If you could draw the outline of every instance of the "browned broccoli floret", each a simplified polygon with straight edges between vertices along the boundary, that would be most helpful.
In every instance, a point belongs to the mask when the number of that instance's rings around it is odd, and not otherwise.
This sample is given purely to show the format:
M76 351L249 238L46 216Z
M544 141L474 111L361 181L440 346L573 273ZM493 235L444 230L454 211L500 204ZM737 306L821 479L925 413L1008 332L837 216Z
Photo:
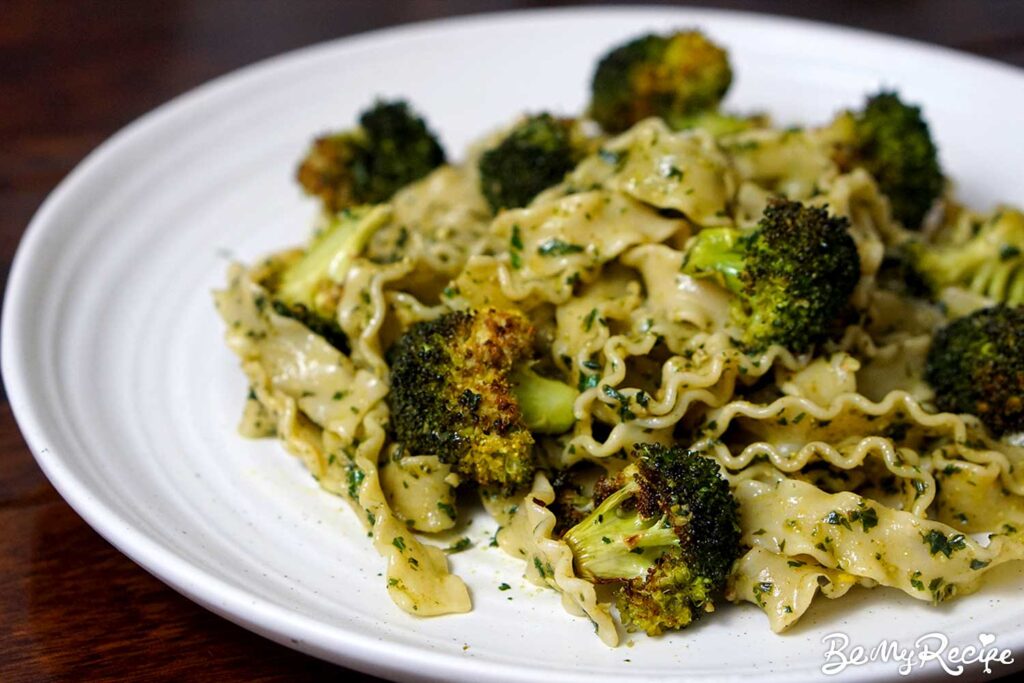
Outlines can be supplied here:
M352 262L362 250L370 236L387 220L388 213L385 207L364 206L333 213L312 243L300 256L289 258L286 264L264 283L272 297L274 310L279 314L295 319L345 353L349 351L348 341L338 322L338 306L342 292L342 285Z
M844 169L863 167L875 178L882 192L889 198L894 217L910 230L919 229L931 206L942 193L945 182L938 158L938 151L919 107L904 103L896 92L882 92L869 97L862 112L844 112L832 126L847 143L841 147L837 160Z
M741 552L736 502L727 483L720 475L716 461L680 447L668 447L657 444L639 444L634 451L637 460L596 491L597 497L607 494L587 517L562 537L572 550L579 575L598 582L617 582L615 601L626 628L656 635L666 630L683 628L714 609L714 596L722 589L733 562Z
M391 385L389 396L391 426L396 438L409 453L437 455L443 462L452 464L457 472L481 485L507 490L530 482L535 469L532 431L550 433L566 431L574 423L573 408L576 392L563 383L537 375L529 367L534 331L528 319L519 312L492 310L450 312L437 319L413 325L390 349Z
M732 74L726 52L699 31L690 30L664 35L649 34L615 48L602 58L593 77L589 115L609 132L619 132L650 116L659 116L674 127L688 127L685 122L701 112L715 109L731 84Z
M405 185L421 178L445 162L445 152L424 121L404 101L382 102L361 113L359 128L317 138L299 167L296 177L306 192L321 199L326 210L332 212L359 205L384 202Z
M494 212L504 209L526 206L541 191L559 182L586 151L574 138L572 129L574 120L557 118L545 113L527 117L516 125L498 144L484 152L479 160L480 184L481 190Z
M925 376L936 392L935 402L940 410L977 415L995 435L1024 431L1024 308L999 305L991 308L981 309L967 316L956 320L936 332L928 355Z
M859 280L860 262L856 246L848 231L849 223L845 218L830 216L825 209L803 205L799 202L777 199L769 203L756 229L748 231L731 228L713 228L700 231L687 248L682 271L696 277L714 277L735 294L731 318L743 331L741 345L753 353L776 343L794 352L806 352L841 329L839 322L849 308L851 296Z

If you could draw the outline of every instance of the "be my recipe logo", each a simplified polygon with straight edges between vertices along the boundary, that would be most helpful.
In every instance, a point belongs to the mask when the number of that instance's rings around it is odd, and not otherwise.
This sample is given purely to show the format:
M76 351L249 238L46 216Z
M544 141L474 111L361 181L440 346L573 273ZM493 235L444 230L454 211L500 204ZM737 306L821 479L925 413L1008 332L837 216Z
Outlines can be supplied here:
M895 640L883 640L874 646L853 645L848 635L839 632L824 635L822 642L827 646L821 671L826 675L837 675L851 668L875 662L891 662L896 665L898 673L903 676L909 675L916 669L922 669L927 666L938 666L949 676L961 676L971 665L982 665L985 674L991 674L997 666L1014 664L1013 651L996 646L996 635L989 633L980 633L977 637L977 642L964 645L951 644L947 635L937 632L928 633L918 637L910 647Z

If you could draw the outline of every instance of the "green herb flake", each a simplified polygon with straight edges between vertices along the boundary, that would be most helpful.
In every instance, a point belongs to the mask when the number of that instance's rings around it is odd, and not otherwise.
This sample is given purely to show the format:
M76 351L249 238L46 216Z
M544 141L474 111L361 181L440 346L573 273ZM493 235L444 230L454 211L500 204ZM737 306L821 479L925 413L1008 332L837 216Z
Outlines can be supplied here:
M552 257L569 255L583 252L585 250L583 246L576 244L568 243L560 239L552 238L545 241L537 247L537 252L540 256L547 257Z
M545 570L543 565L539 558L535 556L533 559L534 566L541 578L546 578Z
M1015 245L1009 244L1005 244L1000 248L999 255L1000 261L1007 261L1013 259L1021 254L1021 249Z
M353 465L348 468L347 476L348 488L347 488L349 496L354 499L358 497L360 487L365 477L365 473L358 467Z
M948 537L940 531L936 530L932 530L925 534L921 534L926 545L929 545L931 554L936 555L940 552L948 558L956 551L964 549L966 546L964 534L954 534Z
M848 529L851 529L850 521L840 512L833 510L826 515L824 519L825 522L831 525L841 525Z
M869 508L857 512L857 516L862 525L863 531L867 532L878 525L878 516L876 508Z
M449 554L455 554L466 550L470 548L472 544L468 537L464 537L447 547L444 551Z
M636 415L630 409L630 398L609 385L602 385L602 390L605 395L618 401L620 405L619 414L620 418L625 422L635 419Z
M510 241L510 244L513 249L522 250L524 245L522 239L520 226L517 224L513 225Z

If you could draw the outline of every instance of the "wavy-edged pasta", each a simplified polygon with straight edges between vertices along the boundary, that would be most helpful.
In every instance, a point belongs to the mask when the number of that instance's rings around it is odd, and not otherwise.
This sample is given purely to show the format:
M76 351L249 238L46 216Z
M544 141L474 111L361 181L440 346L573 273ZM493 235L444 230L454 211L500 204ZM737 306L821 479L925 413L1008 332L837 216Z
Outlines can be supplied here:
M303 252L285 250L251 267L232 265L226 287L215 295L229 347L240 359L249 387L239 431L252 438L276 435L327 491L346 499L386 562L385 588L397 606L421 617L470 610L467 585L449 571L440 534L455 528L470 486L440 453L408 452L390 425L391 347L411 327L454 311L500 309L523 314L534 331L532 366L576 389L571 429L531 435L538 469L529 486L503 491L481 490L485 508L500 526L495 545L524 564L523 577L558 592L568 613L589 620L604 643L616 645L620 629L606 589L582 576L562 535L575 512L594 509L593 487L571 482L579 472L617 473L630 462L637 443L679 444L717 462L738 504L742 548L728 581L727 598L762 608L776 633L793 626L819 595L840 600L853 586L893 588L920 600L939 602L978 590L989 569L1024 557L1024 446L1019 434L996 438L976 417L938 411L924 374L932 333L952 318L1018 291L1021 253L1006 247L1006 262L952 272L936 303L884 285L886 258L914 236L893 219L889 201L869 172L840 164L835 130L756 128L717 136L703 130L678 131L652 117L611 138L592 137L588 155L526 206L493 212L482 194L476 162L490 137L461 164L446 164L396 193L375 215L375 228L332 283L330 321L343 332L349 347L340 349L275 304L274 282ZM772 198L782 196L845 218L860 262L859 277L840 327L830 339L798 354L777 345L744 346L732 295L721 280L683 273L688 247L704 229L754 229ZM943 214L920 239L954 250L981 229L1019 232L1020 214L1007 209L983 217L946 200Z

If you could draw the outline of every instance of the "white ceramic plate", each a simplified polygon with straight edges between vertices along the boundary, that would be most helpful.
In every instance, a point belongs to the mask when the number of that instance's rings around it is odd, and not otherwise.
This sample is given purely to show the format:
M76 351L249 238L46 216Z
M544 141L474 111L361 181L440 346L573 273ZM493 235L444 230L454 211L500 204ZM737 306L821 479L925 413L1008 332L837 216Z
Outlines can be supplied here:
M246 383L227 349L208 292L222 283L229 255L246 260L304 239L315 210L292 182L293 167L313 134L347 124L376 95L405 95L425 113L453 150L524 109L580 110L595 58L611 45L645 30L699 25L730 49L737 77L728 105L743 110L767 109L781 121L821 121L882 85L898 86L909 100L923 103L962 198L982 207L1002 199L1022 203L1024 75L1018 70L931 47L838 28L750 15L679 9L584 10L476 17L398 28L306 49L250 67L190 92L134 123L91 154L46 201L24 237L11 274L3 322L3 371L16 417L41 466L62 495L100 533L152 573L209 609L287 646L379 675L409 680L588 681L673 678L803 680L820 675L824 634L842 630L856 644L871 645L886 637L908 644L927 631L940 631L964 646L986 631L1024 658L1024 630L1018 605L1024 590L1020 568L1003 569L980 594L935 609L890 590L860 591L834 604L822 599L790 634L774 636L757 608L734 608L688 633L607 649L592 633L588 622L566 615L555 594L524 583L519 563L484 545L494 525L481 519L469 529L478 547L451 560L473 589L475 612L427 621L406 616L385 595L380 560L343 502L319 490L310 476L273 441L246 442L235 431ZM848 669L847 678L891 677L894 663Z

